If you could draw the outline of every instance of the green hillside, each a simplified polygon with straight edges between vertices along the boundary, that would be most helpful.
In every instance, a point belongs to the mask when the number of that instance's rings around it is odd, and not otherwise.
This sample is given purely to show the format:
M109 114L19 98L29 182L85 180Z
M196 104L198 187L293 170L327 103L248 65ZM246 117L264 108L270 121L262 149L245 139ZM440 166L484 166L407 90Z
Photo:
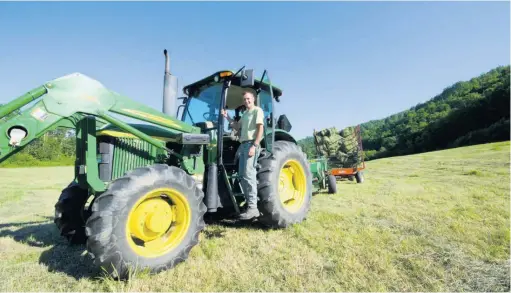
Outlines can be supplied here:
M500 141L509 140L510 136L509 128L510 108L510 66L494 68L486 73L467 81L457 82L428 101L417 105L405 111L395 114L383 119L371 121L361 124L361 131L366 158L374 158L410 154L461 146ZM315 156L312 136L301 140L300 143L309 156ZM337 128L347 127L341 125Z

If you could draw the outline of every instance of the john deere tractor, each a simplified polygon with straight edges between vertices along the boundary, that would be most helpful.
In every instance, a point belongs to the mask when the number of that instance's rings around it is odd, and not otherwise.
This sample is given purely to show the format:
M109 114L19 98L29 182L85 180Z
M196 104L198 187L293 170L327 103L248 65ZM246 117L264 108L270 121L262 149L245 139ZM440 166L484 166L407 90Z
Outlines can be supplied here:
M240 144L237 134L229 128L220 112L226 108L235 118L241 116L243 91L251 91L256 97L256 103L265 113L264 134L257 163L259 222L274 228L283 228L304 220L309 209L312 193L312 178L307 159L290 133L291 125L285 115L275 118L275 106L282 94L281 90L271 84L268 72L264 71L259 79L255 78L253 70L242 68L236 71L225 70L219 71L183 88L184 97L177 97L177 78L170 73L168 56L165 49L165 65L163 107L161 112L106 88L100 82L78 73L68 75L49 81L0 107L0 163L49 131L58 128L68 128L76 132L76 157L73 180L63 190L55 206L55 223L61 234L72 244L84 244L95 263L113 276L123 278L133 269L147 269L154 273L171 268L188 257L189 252L197 243L207 215L235 218L244 209L245 201L237 171L238 161L237 151ZM117 116L138 120L142 123L128 123Z

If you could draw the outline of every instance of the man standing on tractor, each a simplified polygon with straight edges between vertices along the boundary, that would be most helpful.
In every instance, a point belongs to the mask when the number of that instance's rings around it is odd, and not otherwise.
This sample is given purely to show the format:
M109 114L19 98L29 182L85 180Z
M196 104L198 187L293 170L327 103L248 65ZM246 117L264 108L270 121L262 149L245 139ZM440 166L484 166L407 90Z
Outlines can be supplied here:
M248 91L243 92L243 99L246 110L243 114L239 122L237 122L230 118L227 112L222 108L222 114L228 121L233 129L235 129L240 133L239 166L238 170L241 181L242 188L245 195L247 206L247 210L239 216L243 220L248 220L259 216L259 211L257 207L257 173L256 169L257 159L260 147L259 144L262 138L263 130L264 114L261 108L255 105L255 95Z

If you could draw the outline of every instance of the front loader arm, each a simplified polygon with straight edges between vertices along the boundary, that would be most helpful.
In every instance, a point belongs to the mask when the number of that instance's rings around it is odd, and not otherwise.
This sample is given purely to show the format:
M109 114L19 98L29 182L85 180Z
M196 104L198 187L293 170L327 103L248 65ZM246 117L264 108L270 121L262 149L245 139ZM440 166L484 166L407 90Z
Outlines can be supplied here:
M164 142L149 136L110 115L110 112L126 116L158 125L176 134L176 138L185 133L199 133L200 129L189 125L155 110L147 106L107 89L97 81L79 73L75 73L55 79L0 107L0 163L45 133L59 127L75 128L79 122L88 116L95 116L100 125L109 122L121 128L158 147L166 149ZM21 108L33 102L34 104L20 111Z

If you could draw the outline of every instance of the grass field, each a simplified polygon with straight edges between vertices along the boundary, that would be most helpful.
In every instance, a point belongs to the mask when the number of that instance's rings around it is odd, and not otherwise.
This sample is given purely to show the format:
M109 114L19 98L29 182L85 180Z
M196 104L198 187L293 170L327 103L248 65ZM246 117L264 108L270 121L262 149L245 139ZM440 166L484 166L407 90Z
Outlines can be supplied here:
M363 185L348 181L339 183L337 195L318 194L314 196L311 212L306 222L286 230L267 231L256 226L241 226L229 223L208 226L202 236L200 245L193 249L189 259L174 269L154 276L138 275L126 283L101 277L101 272L93 268L89 259L82 255L84 247L68 247L53 224L53 206L61 189L72 179L73 169L69 167L53 167L22 169L0 169L0 260L0 291L284 291L510 291L510 173L509 142L503 142L368 162Z

